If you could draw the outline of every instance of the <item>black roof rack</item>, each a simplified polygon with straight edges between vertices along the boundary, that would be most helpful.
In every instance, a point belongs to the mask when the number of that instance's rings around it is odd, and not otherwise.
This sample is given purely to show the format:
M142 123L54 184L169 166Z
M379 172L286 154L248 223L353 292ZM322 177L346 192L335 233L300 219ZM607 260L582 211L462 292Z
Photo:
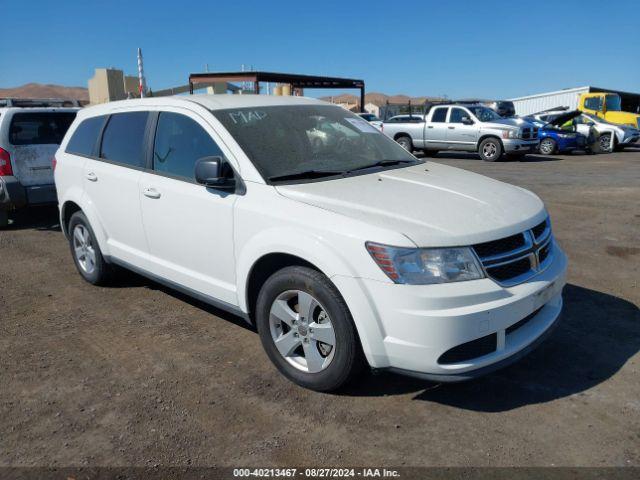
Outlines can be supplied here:
M56 107L60 108L67 107L81 107L79 100L56 98L0 98L0 107L23 107L30 108L43 107Z

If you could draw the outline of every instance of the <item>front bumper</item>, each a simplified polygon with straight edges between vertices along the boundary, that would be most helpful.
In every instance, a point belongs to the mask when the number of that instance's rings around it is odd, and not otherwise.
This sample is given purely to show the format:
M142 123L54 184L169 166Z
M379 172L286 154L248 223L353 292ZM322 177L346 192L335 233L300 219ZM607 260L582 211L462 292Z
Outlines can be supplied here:
M539 139L532 140L510 139L502 139L503 144L505 153L525 153L534 152L537 148L539 143Z
M561 293L566 281L567 258L556 243L553 253L553 259L547 268L524 283L511 287L501 287L491 279L426 286L394 284L355 278L363 291L363 301L369 301L370 314L365 327L361 328L362 321L355 317L363 314L363 308L348 292L347 302L352 310L363 342L363 348L372 367L393 370L401 373L443 382L467 380L492 371L516 360L532 349L548 335L559 318L562 307ZM440 361L444 354L459 346L487 337L496 338L495 350L485 354L453 363ZM371 325L375 320L380 335L371 335ZM513 325L528 317L519 327ZM343 285L337 284L342 291Z

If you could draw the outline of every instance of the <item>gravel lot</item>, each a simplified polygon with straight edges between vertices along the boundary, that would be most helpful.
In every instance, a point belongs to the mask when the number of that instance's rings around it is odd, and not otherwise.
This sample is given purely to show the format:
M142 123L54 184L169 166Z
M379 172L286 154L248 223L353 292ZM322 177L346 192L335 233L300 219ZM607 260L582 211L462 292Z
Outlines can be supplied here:
M258 336L243 321L132 274L126 275L112 288L97 288L83 282L75 270L66 243L58 228L55 209L35 209L19 216L10 229L0 233L0 465L115 466L139 465L296 466L376 465L380 466L519 465L609 466L640 465L640 287L640 150L594 156L529 157L527 161L487 164L472 156L440 155L435 161L479 172L532 190L544 199L552 216L556 237L567 252L571 262L562 323L551 338L523 361L495 374L467 384L436 385L387 374L366 375L348 391L338 395L319 394L298 388L279 375L263 353Z

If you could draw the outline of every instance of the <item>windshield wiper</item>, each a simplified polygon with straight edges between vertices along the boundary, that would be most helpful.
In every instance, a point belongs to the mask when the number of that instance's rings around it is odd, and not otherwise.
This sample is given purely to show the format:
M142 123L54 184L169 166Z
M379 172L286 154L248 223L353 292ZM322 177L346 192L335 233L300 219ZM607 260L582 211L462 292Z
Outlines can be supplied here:
M272 176L268 177L268 180L273 181L293 180L300 179L310 179L327 177L328 176L341 175L345 173L345 171L339 170L308 170L304 171Z
M371 164L367 165L350 170L347 173L378 167L383 167L397 165L405 163L414 163L418 160L382 160Z

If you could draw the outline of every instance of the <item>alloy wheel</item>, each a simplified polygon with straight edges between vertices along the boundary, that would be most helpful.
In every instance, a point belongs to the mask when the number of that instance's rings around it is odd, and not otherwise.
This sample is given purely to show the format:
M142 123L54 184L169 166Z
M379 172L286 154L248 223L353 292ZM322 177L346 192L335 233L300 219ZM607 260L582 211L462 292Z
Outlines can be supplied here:
M276 348L280 354L289 364L306 373L316 373L325 369L329 366L335 355L336 341L334 329L326 309L322 306L318 300L308 293L298 290L289 290L280 294L273 302L270 310L269 321L271 336Z
M492 158L496 155L497 151L497 149L496 145L492 142L487 142L483 147L483 155L488 158Z
M85 273L90 274L96 269L96 253L92 243L91 236L87 228L83 224L79 224L74 227L73 234L73 243L74 253L80 267Z
M552 141L548 140L543 140L541 144L540 145L540 149L541 153L546 154L548 155L553 153L554 146Z

